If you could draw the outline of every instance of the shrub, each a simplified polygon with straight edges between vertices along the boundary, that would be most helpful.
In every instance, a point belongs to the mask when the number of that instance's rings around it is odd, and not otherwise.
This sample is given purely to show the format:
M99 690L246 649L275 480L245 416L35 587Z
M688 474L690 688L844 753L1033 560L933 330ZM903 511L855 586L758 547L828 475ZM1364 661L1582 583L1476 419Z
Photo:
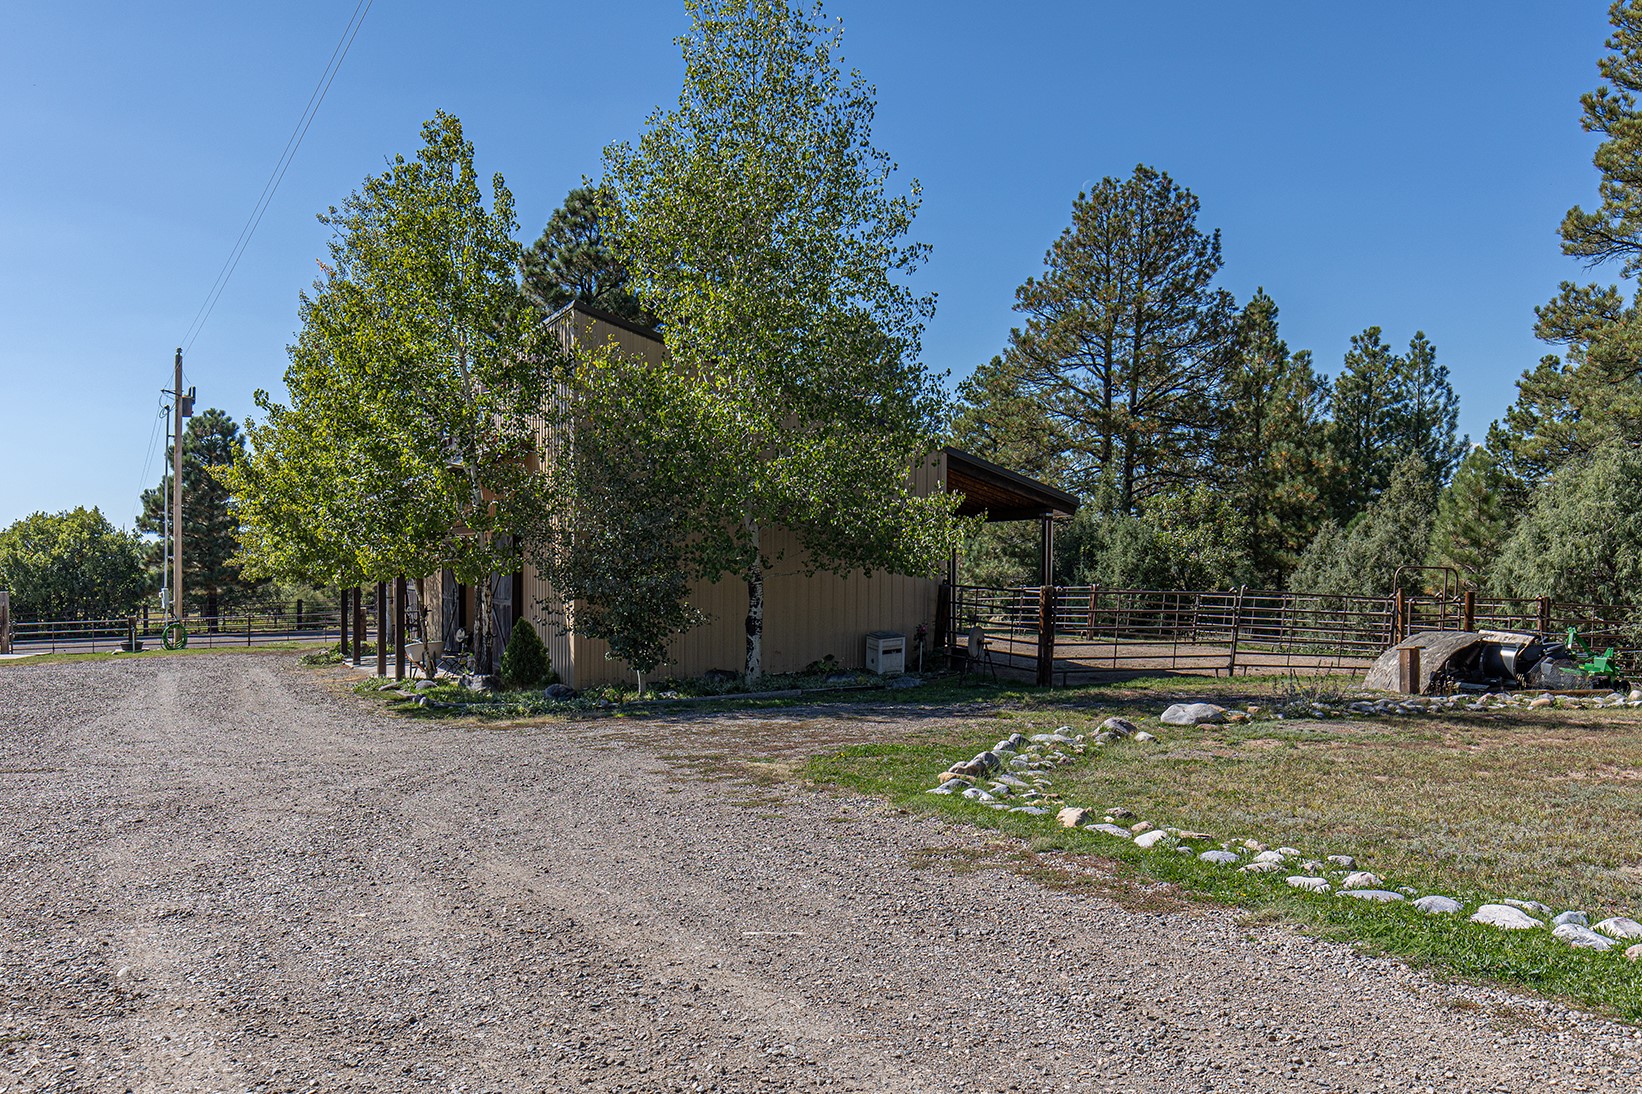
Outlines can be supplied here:
M558 677L553 668L547 649L529 620L521 620L515 625L501 660L500 673L504 686L514 689L541 687L557 681Z

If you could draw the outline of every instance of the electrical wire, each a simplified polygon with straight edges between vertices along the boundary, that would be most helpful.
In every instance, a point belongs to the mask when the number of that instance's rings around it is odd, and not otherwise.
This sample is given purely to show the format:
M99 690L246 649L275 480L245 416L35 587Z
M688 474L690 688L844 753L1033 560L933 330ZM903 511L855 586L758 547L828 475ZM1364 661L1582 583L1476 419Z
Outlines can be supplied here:
M312 123L375 0L358 0L355 9L341 35L301 115L236 241L183 338L183 350L186 355L203 329L245 252Z
M142 492L148 488L148 480L158 442L162 424L166 416L166 409L163 399L158 400L148 448L140 478L138 492L139 499Z

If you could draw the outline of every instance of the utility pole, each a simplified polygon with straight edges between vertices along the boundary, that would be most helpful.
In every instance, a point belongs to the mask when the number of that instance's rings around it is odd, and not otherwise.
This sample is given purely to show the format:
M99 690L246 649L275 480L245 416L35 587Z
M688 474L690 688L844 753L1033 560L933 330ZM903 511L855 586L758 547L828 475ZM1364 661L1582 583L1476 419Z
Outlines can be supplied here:
M173 395L173 409L172 500L170 521L171 533L171 583L170 600L173 618L179 621L183 618L183 563L182 559L183 481L183 420L193 415L194 388L185 393L182 389L182 348L176 350L174 361L174 387L168 394Z

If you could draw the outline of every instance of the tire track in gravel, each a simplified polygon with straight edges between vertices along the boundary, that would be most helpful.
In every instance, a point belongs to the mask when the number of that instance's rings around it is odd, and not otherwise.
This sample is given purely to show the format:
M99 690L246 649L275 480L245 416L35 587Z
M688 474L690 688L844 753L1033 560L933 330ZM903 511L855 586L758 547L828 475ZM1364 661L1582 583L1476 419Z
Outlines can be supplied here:
M900 815L878 803L785 787L748 792L714 773L713 755L797 757L812 749L941 723L952 711L782 711L495 730L399 720L325 688L278 656L219 655L6 668L0 681L0 772L13 823L0 844L0 1087L11 1091L358 1090L524 1091L1351 1090L1636 1089L1642 1050L1637 1031L1486 989L1442 987L1402 967L1207 910L1132 911L1081 893L1045 890L1006 869L920 869L920 848L945 848L976 865L1009 850L972 831Z

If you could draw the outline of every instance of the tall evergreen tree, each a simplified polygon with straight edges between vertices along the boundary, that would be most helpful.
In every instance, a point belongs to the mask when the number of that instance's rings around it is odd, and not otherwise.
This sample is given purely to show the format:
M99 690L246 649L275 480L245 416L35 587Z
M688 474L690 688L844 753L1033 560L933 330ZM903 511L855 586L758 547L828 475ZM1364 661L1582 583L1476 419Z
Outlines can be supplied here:
M1585 460L1599 448L1614 442L1642 443L1642 292L1628 302L1618 286L1563 282L1556 298L1536 310L1536 336L1563 349L1562 357L1548 356L1520 379L1518 398L1490 439L1513 473L1529 481L1542 481L1567 462ZM1602 138L1593 158L1600 175L1597 207L1589 211L1577 205L1566 214L1560 227L1563 252L1594 266L1616 261L1622 279L1642 274L1642 112L1636 100L1642 89L1642 0L1620 0L1609 7L1612 33L1597 67L1604 83L1581 97L1583 129Z
M1463 458L1451 480L1439 495L1430 545L1428 564L1456 568L1465 584L1481 587L1492 573L1523 504L1525 491L1502 467L1497 456L1486 446L1475 447Z
M552 312L572 302L592 306L648 327L655 324L629 288L630 275L608 245L599 209L599 196L595 187L585 186L570 190L561 206L551 215L541 236L524 253L521 260L523 288L527 296L545 311Z
M1406 355L1398 359L1399 402L1397 428L1405 448L1421 457L1437 483L1447 482L1469 448L1469 439L1458 434L1459 400L1451 385L1447 367L1437 362L1436 349L1421 330L1415 332Z
M265 580L245 577L237 557L240 549L238 509L226 486L211 472L230 465L245 453L245 441L235 420L220 409L211 408L189 419L182 439L184 609L192 609L211 619L240 606ZM138 531L161 536L166 528L166 512L171 500L172 477L168 472L158 486L143 491ZM150 564L157 572L163 564L164 545L156 542L151 551Z
M1212 447L1214 415L1231 340L1234 310L1230 295L1212 286L1222 262L1219 234L1198 228L1199 200L1164 173L1142 164L1126 179L1108 178L1073 202L1072 223L1047 251L1043 275L1029 279L1016 292L1016 308L1027 320L1012 336L997 378L1004 381L997 390L971 386L967 418L1001 421L1019 399L1041 406L1051 429L1026 424L1063 444L1063 486L1122 512L1135 512L1144 499L1201 478Z
M1332 520L1324 524L1301 559L1292 578L1291 587L1302 592L1335 595L1387 596L1391 591L1398 568L1423 564L1430 539L1436 501L1436 485L1428 465L1418 453L1408 453L1395 464L1385 490L1342 531Z
M1219 403L1213 465L1226 499L1248 529L1254 579L1269 586L1282 582L1325 514L1326 451L1322 442L1324 385L1312 370L1309 351L1291 352L1278 331L1278 307L1261 288L1237 316L1234 347Z

